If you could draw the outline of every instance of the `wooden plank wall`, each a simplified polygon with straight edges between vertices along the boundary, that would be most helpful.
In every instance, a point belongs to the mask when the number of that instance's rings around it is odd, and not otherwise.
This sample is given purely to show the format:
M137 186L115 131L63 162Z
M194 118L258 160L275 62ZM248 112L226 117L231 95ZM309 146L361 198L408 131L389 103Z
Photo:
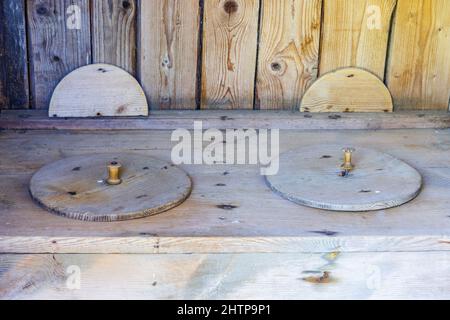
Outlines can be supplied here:
M54 87L68 73L77 67L92 63L101 62L118 65L137 77L143 86L152 109L297 109L306 90L320 76L340 68L354 66L369 70L385 82L393 94L396 110L448 110L450 97L450 60L447 56L450 46L450 1L445 0L3 0L0 5L0 108L47 108Z

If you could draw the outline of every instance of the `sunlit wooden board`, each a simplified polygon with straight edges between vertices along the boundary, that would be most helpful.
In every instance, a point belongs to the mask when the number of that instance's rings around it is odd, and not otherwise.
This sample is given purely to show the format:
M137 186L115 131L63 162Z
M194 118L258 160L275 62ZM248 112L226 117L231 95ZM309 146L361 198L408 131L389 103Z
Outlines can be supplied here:
M326 74L317 80L306 92L302 100L300 110L303 112L393 112L393 104L391 94L384 84L378 77L371 73L362 69L356 68L344 68Z
M30 192L34 200L48 210L61 216L86 221L107 222L134 219L154 215L168 210L182 203L189 195L191 191L191 180L183 171L168 163L154 158L129 154L94 154L63 159L45 166L34 175L30 183ZM106 183L107 175L107 166L112 162L118 162L122 167L122 183L118 185L110 185Z
M117 67L106 64L93 64L78 69L69 74L59 83L54 92L50 103L49 114L50 117L88 117L111 116L148 116L148 107L145 95L137 80L125 71Z

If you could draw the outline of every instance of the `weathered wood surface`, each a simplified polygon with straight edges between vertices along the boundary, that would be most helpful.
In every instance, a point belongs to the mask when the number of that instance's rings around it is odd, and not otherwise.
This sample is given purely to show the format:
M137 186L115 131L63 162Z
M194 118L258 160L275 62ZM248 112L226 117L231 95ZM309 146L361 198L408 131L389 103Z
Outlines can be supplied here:
M254 87L257 57L258 18L260 0L213 0L204 2L204 28L203 43L202 90L201 109L253 109L254 97Z
M136 52L137 14L137 0L111 0L107 1L101 0L92 0L92 41L93 63L103 63L115 65L125 70L131 74L135 75L136 71Z
M362 69L354 68L344 68L326 74L316 81L306 92L302 99L300 110L303 112L392 112L394 108L392 98L390 92L381 80L373 74Z
M39 170L32 178L30 182L30 193L34 200L50 212L65 217L84 221L101 222L108 222L121 221L142 218L162 213L179 205L191 194L191 180L183 171L167 162L154 158L131 154L96 154L66 158L47 165ZM122 182L118 185L107 185L107 166L113 162L119 162Z
M397 0L374 0L370 1L362 0L324 0L324 10L322 32L320 62L320 74L323 75L338 68L349 67L359 67L370 71L377 75L380 79L384 79L387 51L391 26L391 20Z
M140 2L140 32L138 65L139 63L139 77L146 93L152 110L165 109L197 109L196 97L197 85L197 62L199 53L200 8L198 0L146 0Z
M78 130L139 130L143 129L164 130L172 130L180 128L194 129L194 121L202 121L203 128L227 129L242 128L268 129L272 128L304 130L369 129L441 129L450 128L450 113L442 111L406 112L384 113L305 113L285 111L222 111L218 110L210 111L152 111L150 117L144 119L140 118L107 118L85 119L49 119L46 111L40 111L31 110L27 111L5 110L0 115L0 129L41 129Z
M49 113L49 117L83 117L114 116L118 117L122 116L148 116L148 107L145 95L137 80L125 71L113 65L101 64L92 64L76 69L65 77L57 86L54 91L50 102Z
M197 255L0 255L0 299L192 299L196 300L213 299L387 299L450 299L448 266L450 259L450 252L408 253L343 253L336 249L325 254L275 254Z
M4 152L0 160L0 212L2 219L0 226L0 253L40 253L45 252L84 253L121 253L125 252L140 253L305 252L324 252L339 247L344 251L425 251L450 250L450 206L447 189L450 185L450 165L448 159L450 144L449 130L407 130L379 131L366 130L362 131L327 131L319 132L281 131L280 152L313 145L342 143L367 146L391 154L418 169L424 178L424 189L417 199L400 207L373 213L356 215L349 213L332 214L320 210L298 206L274 194L265 183L258 166L219 165L215 166L187 165L181 167L192 176L194 188L191 197L181 205L166 213L137 221L121 222L116 224L100 223L92 224L54 216L34 204L27 190L31 176L43 165L65 157L105 152L131 152L154 157L169 161L174 144L170 142L171 131L100 132L52 131L4 131L0 133L0 147Z
M4 0L0 2L0 109L10 108L15 109L29 109L29 90L27 44L26 31L25 4L24 0Z
M27 0L28 33L30 50L31 82L31 93L34 107L38 109L47 109L54 89L61 79L76 68L91 63L91 44L89 0Z
M416 170L404 162L389 155L375 150L353 145L354 150L352 162L355 167L347 176L342 176L343 148L349 146L342 141L341 145L326 145L322 144L299 149L295 149L280 155L280 170L278 174L266 177L268 185L278 194L285 198L298 204L316 208L334 211L346 211L357 212L381 210L399 206L414 199L419 193L422 187L422 177Z
M450 1L444 0L399 0L390 50L387 83L394 98L394 102L397 110L414 110L425 109L448 110L450 97L450 61L448 54L450 47Z
M297 109L303 95L308 87L316 80L318 71L321 17L322 0L304 0L272 1L261 1L261 20L258 65L258 73L256 82L257 92L256 109Z

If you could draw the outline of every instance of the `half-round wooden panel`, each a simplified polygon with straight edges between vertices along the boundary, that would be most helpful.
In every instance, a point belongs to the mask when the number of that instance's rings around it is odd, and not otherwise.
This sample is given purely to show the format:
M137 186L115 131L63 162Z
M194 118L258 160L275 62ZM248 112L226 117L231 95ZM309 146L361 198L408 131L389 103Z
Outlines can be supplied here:
M101 222L120 221L145 217L161 213L181 204L191 193L192 184L189 176L183 171L177 167L164 161L143 155L123 154L97 154L68 158L49 164L38 171L32 178L30 184L30 192L34 200L50 212L69 218L86 221ZM122 165L121 174L122 183L118 185L110 185L105 182L107 178L107 166L112 162L118 162Z
M306 92L302 100L300 108L301 112L393 112L393 99L388 89L385 85L378 77L371 73L362 69L356 68L344 68L326 74L317 80Z
M279 173L274 176L267 176L266 180L271 189L285 198L298 204L316 208L334 211L362 212L386 209L399 206L412 200L420 193L422 186L422 178L418 171L404 162L389 155L367 148L357 147L353 157L355 168L347 177L342 175L340 166L343 162L342 146L334 145L316 145L284 153L280 156Z
M79 68L67 75L58 85L54 91L50 104L49 111L49 117L79 117L120 116L148 116L148 104L144 93L141 87L135 78L125 71L115 66L104 64L94 64Z

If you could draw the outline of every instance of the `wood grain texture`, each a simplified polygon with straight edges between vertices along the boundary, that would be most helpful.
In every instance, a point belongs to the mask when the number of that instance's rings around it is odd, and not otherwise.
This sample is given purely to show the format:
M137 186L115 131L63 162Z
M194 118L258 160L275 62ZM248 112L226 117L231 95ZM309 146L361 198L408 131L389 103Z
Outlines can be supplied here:
M55 89L50 102L49 113L49 117L74 117L78 118L87 117L112 116L120 117L131 116L148 116L148 107L145 95L137 80L125 71L115 66L103 64L92 64L77 69L66 76L62 80Z
M257 99L256 104L258 109L298 109L302 97L307 88L316 80L318 71L321 17L322 0L296 0L280 1L264 0L262 4L258 66L257 87Z
M0 129L17 130L39 129L44 130L100 130L104 131L141 130L161 130L194 129L194 121L202 121L203 129L230 129L243 128L266 129L278 128L282 130L354 130L362 129L375 130L400 129L445 129L450 128L450 113L443 111L406 112L384 113L305 113L286 111L223 111L219 110L203 111L153 111L150 118L110 118L80 119L48 118L48 112L41 110L4 110L0 115Z
M25 109L29 108L29 93L28 64L27 49L25 8L25 4L24 0L4 0L0 2L0 109L4 109L8 108L15 109Z
M28 34L30 42L31 84L33 107L44 110L48 107L53 90L61 79L68 73L81 66L91 63L90 13L89 13L89 0L27 0ZM77 12L79 7L79 16Z
M121 221L142 218L161 213L181 204L189 195L191 191L191 180L183 171L167 162L134 154L97 154L67 158L47 165L39 170L30 181L30 193L35 201L51 212L64 217L85 221L98 222L106 222ZM118 185L107 185L107 166L113 162L117 162L122 166L120 178L123 182Z
M138 59L140 80L145 91L152 110L163 109L197 109L196 99L197 83L197 64L199 49L200 8L198 0L146 0L140 2L140 22L139 55Z
M255 75L257 60L257 45L259 0L210 0L205 2L204 11L203 63L202 70L202 94L201 109L253 109Z
M358 67L366 69L377 75L380 79L384 79L386 61L389 36L391 25L391 20L397 0L324 0L324 8L320 60L320 76L339 68L348 67Z
M172 149L170 131L44 131L40 130L0 131L0 148L5 151L0 159L0 213L2 220L0 227L0 252L19 253L166 253L323 252L339 247L343 251L450 251L450 204L447 190L450 185L450 168L448 158L450 143L449 130L426 130L390 130L296 131L290 130L282 131L280 137L280 153L321 144L368 145L372 148L392 155L416 168L424 178L424 188L418 198L400 207L373 213L352 214L344 213L331 214L325 211L299 206L276 195L265 184L259 166L205 165L181 166L192 178L194 188L190 197L181 205L163 214L139 220L116 223L90 223L66 219L50 214L32 201L28 191L31 176L44 165L66 157L110 152L133 153L170 161Z
M324 75L309 88L302 99L300 111L305 112L392 112L394 108L391 94L383 82L375 75L362 69L354 68L344 68Z
M448 110L450 94L450 60L447 55L450 48L450 2L446 0L399 0L390 53L390 61L388 71L387 84L392 93L397 110L410 110L427 109Z
M205 300L210 299L278 299L282 300L299 299L450 299L448 264L450 260L450 252L406 253L341 253L338 247L334 250L319 254L244 254L210 255L206 254L186 255L6 255L0 255L0 299L181 299ZM332 310L330 316L336 311Z
M92 41L93 63L103 63L115 65L134 75L136 74L136 56L137 6L136 0L107 0L92 0Z
M280 170L277 175L267 176L266 180L270 188L283 197L298 204L331 211L340 211L361 212L387 209L399 206L414 199L420 193L422 186L422 177L416 170L402 161L384 153L358 146L351 145L355 148L352 161L355 167L347 176L342 176L343 149L347 145L321 145L298 149L280 155Z

